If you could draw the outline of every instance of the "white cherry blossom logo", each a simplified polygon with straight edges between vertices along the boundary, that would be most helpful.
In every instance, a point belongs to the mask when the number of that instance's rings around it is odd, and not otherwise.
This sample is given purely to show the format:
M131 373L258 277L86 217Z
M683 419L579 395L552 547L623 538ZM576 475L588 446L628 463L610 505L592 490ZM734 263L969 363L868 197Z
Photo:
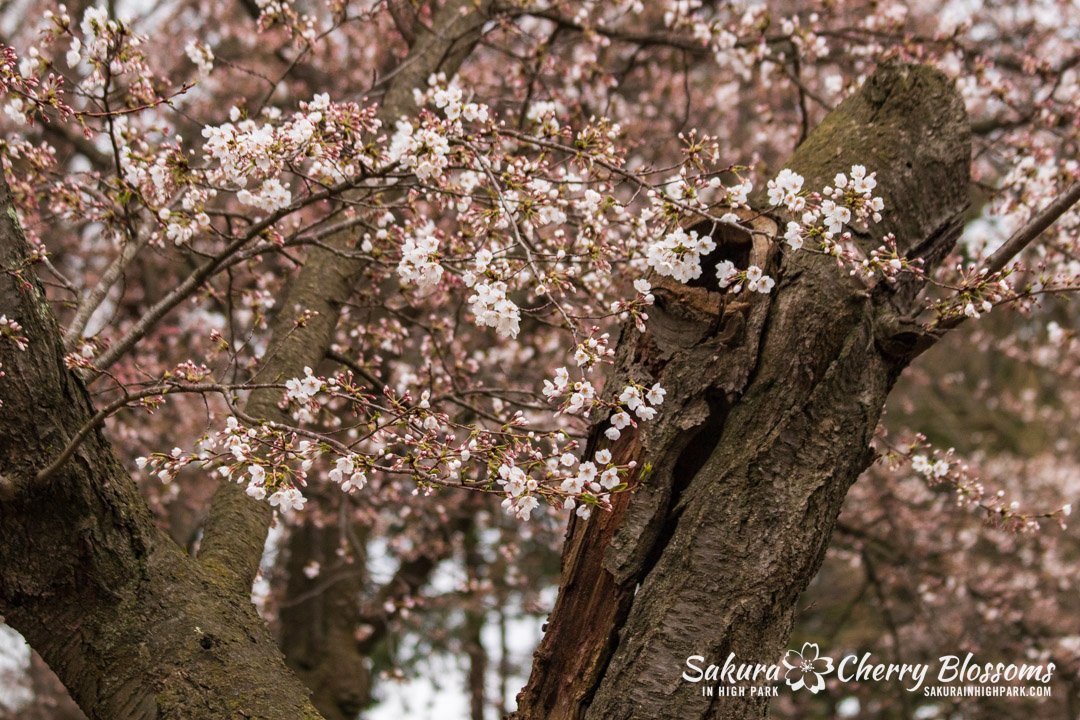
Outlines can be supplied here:
M783 660L783 664L787 669L785 676L786 683L795 691L805 687L813 694L820 692L825 686L824 676L834 671L833 660L829 657L820 657L819 646L815 643L805 643L802 647L801 651L789 650Z

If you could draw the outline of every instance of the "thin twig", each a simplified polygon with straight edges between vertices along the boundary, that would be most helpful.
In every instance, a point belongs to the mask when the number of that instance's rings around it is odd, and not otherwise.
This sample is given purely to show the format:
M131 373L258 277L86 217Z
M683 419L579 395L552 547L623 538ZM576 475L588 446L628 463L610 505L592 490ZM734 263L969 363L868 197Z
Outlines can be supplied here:
M218 392L222 393L261 388L284 387L284 385L265 384L259 385L221 385L213 383L202 383L191 385L160 385L134 392L128 393L102 408L83 424L58 457L36 475L36 481L42 482L54 475L75 452L88 435L114 413L133 402L150 397L180 393L195 393Z
M1078 181L1036 215L1024 226L1018 230L987 260L986 267L988 273L995 273L1005 268L1005 266L1044 231L1080 200L1080 181Z

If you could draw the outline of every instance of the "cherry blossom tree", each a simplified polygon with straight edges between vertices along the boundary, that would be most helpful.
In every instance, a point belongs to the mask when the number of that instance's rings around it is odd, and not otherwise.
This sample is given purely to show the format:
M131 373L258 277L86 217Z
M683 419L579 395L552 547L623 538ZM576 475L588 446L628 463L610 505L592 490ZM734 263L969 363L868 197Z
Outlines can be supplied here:
M1071 684L1051 702L1063 718L1076 709L1080 642L1066 599L1077 590L1076 545L1065 524L1075 498L1076 316L1068 297L1078 288L1077 9L1066 2L968 8L956 3L751 4L454 0L170 2L9 8L2 31L4 217L0 219L0 613L52 669L88 717L353 718L372 702L376 686L409 672L390 650L405 633L430 650L467 657L472 718L495 706L520 718L763 718L765 699L713 701L678 681L689 654L778 663L794 632L862 648L867 627L884 628L894 657L935 655L944 617L960 645L1055 660ZM523 691L502 687L492 704L484 629L511 606L548 620ZM827 681L828 698L783 698L775 713L835 712L843 698L870 717L895 688L858 688ZM962 632L963 627L1026 622L1017 634ZM433 596L434 579L453 566L454 590ZM970 419L988 413L1002 420L972 438ZM947 717L948 705L920 702L920 717ZM1035 615L1020 589L1047 597ZM500 684L514 675L501 652Z

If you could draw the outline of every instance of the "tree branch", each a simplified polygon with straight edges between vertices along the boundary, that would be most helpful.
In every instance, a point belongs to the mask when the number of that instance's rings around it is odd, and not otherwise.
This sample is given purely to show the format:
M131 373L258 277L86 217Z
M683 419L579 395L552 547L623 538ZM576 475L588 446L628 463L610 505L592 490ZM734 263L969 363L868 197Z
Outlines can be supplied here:
M721 705L696 693L680 692L657 668L674 668L695 652L736 653L742 662L775 662L787 640L799 595L818 569L848 487L873 457L868 448L887 395L905 360L886 353L876 338L875 318L887 310L906 311L918 287L874 295L839 272L832 257L781 248L755 264L779 280L772 294L743 302L736 334L725 334L715 319L690 320L677 299L654 307L645 333L623 335L607 384L618 388L625 378L648 377L669 390L655 421L608 444L599 425L594 427L584 455L606 448L617 462L652 468L647 480L613 502L612 512L572 520L564 550L560 589L526 689L518 696L517 720L657 717L746 719L766 716L766 701L731 699ZM956 239L968 200L970 134L962 99L946 76L928 67L888 62L824 119L784 165L804 176L806 187L821 187L858 162L879 173L878 193L891 211L859 241L871 249L893 232L903 254L926 259L929 268L945 256ZM775 232L779 218L760 217L757 232ZM750 204L768 208L761 193ZM717 230L717 245L730 240Z
M146 502L102 435L90 398L79 378L65 366L60 334L41 285L28 261L29 251L6 183L0 177L0 268L21 268L20 273L0 271L0 313L17 319L27 340L24 349L0 341L0 357L6 374L0 388L0 615L23 636L57 674L89 717L182 720L195 717L257 717L269 720L318 720L319 716L307 700L307 691L285 666L273 638L247 598L187 554L155 525ZM43 480L37 480L40 464L66 446L70 457Z
M1080 182L1076 182L1056 199L1029 220L1027 224L1020 228L987 259L985 267L988 275L1001 271L1018 255L1076 203L1080 200ZM920 339L915 355L921 354L934 345L951 330L957 328L969 318L965 315L957 314L933 323L927 328L919 329Z
M345 230L326 239L327 248L313 247L295 281L289 284L289 290L272 325L272 338L262 370L263 382L276 383L302 374L304 366L315 367L324 358L333 338L341 308L351 295L356 277L366 264L362 258L341 256L355 245L355 233ZM492 11L493 0L449 0L436 14L429 28L418 25L414 44L390 81L377 117L384 127L392 127L396 120L414 108L412 89L424 86L429 75L439 72L452 76L479 40ZM199 559L230 575L238 587L249 589L261 559L265 536L273 514L268 504L252 499L236 483L222 482L213 497ZM281 392L255 391L250 398L244 412L254 417L281 422L285 420L277 406Z
M1065 190L1062 194L1029 220L1027 224L1020 228L999 248L988 259L985 267L989 273L995 273L1003 269L1013 259L1075 204L1080 200L1080 180Z
M59 455L37 474L36 481L43 482L52 477L77 450L84 439L93 431L102 425L107 418L119 410L139 400L151 397L182 393L206 394L211 393L228 393L265 387L260 385L201 383L186 385L168 383L132 392L125 392L123 396L105 406L99 410L81 426ZM276 389L283 389L282 385L274 385Z

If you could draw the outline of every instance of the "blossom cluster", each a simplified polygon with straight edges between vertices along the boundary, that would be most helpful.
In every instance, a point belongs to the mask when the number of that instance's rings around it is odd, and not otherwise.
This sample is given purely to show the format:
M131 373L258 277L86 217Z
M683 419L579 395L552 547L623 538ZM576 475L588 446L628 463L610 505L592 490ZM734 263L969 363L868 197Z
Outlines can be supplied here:
M955 278L949 288L952 292L947 298L934 302L931 306L939 322L948 321L958 317L977 319L991 311L995 304L1017 297L1017 293L1005 279L1012 274L1012 268L1002 272L992 273L985 268L973 263L964 264L959 263L953 267ZM1038 293L1042 288L1042 283L1038 281L1026 291Z
M473 287L474 294L468 298L478 325L494 328L500 336L513 338L517 336L520 326L520 311L516 304L507 298L507 284L501 281L479 283Z
M667 391L656 383L646 390L644 386L632 382L624 388L617 398L617 402L613 405L614 413L609 418L610 427L605 430L605 436L612 441L618 440L621 436L621 432L629 426L637 426L631 412L640 420L647 421L654 419L657 414L657 408L663 401Z
M942 451L930 445L920 433L905 448L892 448L883 456L896 465L907 464L912 472L929 487L946 486L954 493L956 506L962 508L974 508L983 514L987 522L1018 532L1037 532L1040 528L1040 520L1055 519L1062 525L1073 509L1070 502L1050 511L1038 512L1023 509L1019 500L1006 500L1006 490L991 491L971 463L962 461L953 447Z
M488 108L466 104L459 89L434 77L419 98L439 110L401 119L384 149L369 142L364 152L374 175L405 170L417 185L396 208L356 214L366 227L359 249L415 292L407 302L443 304L451 293L463 290L472 323L511 341L519 336L530 298L538 297L574 340L571 355L582 373L572 381L566 368L559 368L541 391L564 414L586 418L602 416L604 438L617 441L627 429L655 418L666 390L632 382L610 397L599 391L591 375L614 357L607 334L588 324L607 318L630 319L641 329L653 299L650 280L640 276L608 302L604 294L612 292L587 266L594 257L687 282L702 276L701 260L717 247L709 235L682 229L686 218L703 214L725 224L740 222L733 210L745 207L753 183L743 176L726 186L713 174L681 174L646 192L642 207L615 198L613 176L621 160L613 145L619 129L601 123L576 132L574 163L553 164L525 153L493 163L494 148L510 144L522 149L561 150L562 127L550 138L555 107L535 117L549 123L543 140L521 133L508 137L483 135L492 119ZM454 413L431 408L428 389L419 403L409 403L407 393L377 395L334 377L320 378L308 367L303 376L286 381L284 397L295 428L241 423L207 439L200 462L219 462L233 479L245 479L253 496L276 498L275 505L296 508L299 493L316 463L330 468L330 479L348 491L364 486L370 476L407 470L419 483L482 485L476 467L513 468L492 473L513 514L527 517L542 499L580 508L607 505L613 487L611 467L600 467L597 491L585 465L582 483L569 482L562 443L543 448L537 439L512 428L526 422L521 411L496 432L452 420ZM379 126L368 112L354 107L339 108L319 95L289 118L272 111L259 123L234 108L230 122L203 129L205 166L179 170L174 149L150 163L129 152L131 182L154 184L158 203L171 191L180 197L181 211L160 209L159 219L175 226L177 217L202 217L191 226L206 227L206 208L232 194L238 204L270 212L284 211L296 199L279 178L292 165L345 154L347 144L329 150L335 119L351 118L350 144ZM785 170L768 190L786 204L846 221L875 213L874 178L856 166L850 182L838 175L835 189L803 198L799 176ZM770 293L776 282L755 265L741 270L727 261L716 264L716 283L723 290ZM369 420L364 449L333 435L343 409ZM454 222L437 224L430 219L430 205L443 202ZM173 474L183 468L183 457L161 456L161 469ZM578 294L572 311L567 303L571 293L595 295L595 311ZM709 139L696 135L688 139L697 158ZM674 228L657 238L652 227L659 220ZM170 230L169 234L190 242L191 233ZM205 186L190 183L191 172L203 179Z
M282 386L284 403L298 424L293 426L270 422L250 423L229 414L222 429L203 436L190 453L178 447L167 453L156 453L137 459L137 468L168 484L189 466L216 467L221 476L244 485L248 495L285 511L302 509L306 500L302 491L314 473L325 476L347 494L364 489L373 474L383 477L406 473L423 485L467 488L503 494L506 511L525 520L542 503L576 509L585 518L592 508L609 506L611 493L624 491L634 463L612 463L610 451L600 450L592 461L578 463L575 443L560 432L539 433L525 428L519 412L508 424L490 431L455 423L446 414L433 410L431 396L426 390L416 402L388 391L380 402L346 375L320 377L307 368L303 377L290 379ZM641 421L654 418L665 392L656 384L649 389L629 384L611 407L635 412ZM342 436L331 428L319 433L304 429L338 416L346 405L367 421L368 432L358 437L354 429ZM611 422L626 426L616 415Z
M435 225L429 221L406 236L401 251L401 259L398 264L397 271L403 282L415 285L422 292L430 292L438 286L443 274L443 267L438 263L439 242Z
M740 292L744 284L749 291L769 294L775 285L774 279L764 273L760 267L752 265L741 271L729 260L724 260L716 264L716 275L720 289L731 288L731 292L736 293Z
M398 455L384 462L385 447L426 441L426 457L409 460L414 476L446 480L501 452L499 465L527 468L541 484L554 481L533 465L508 463L507 456L548 457L553 451L516 429L496 442L492 417L509 427L543 427L553 417L529 401L542 396L564 417L600 420L609 439L656 415L663 388L604 388L599 375L613 355L605 330L624 320L643 330L653 298L650 274L712 285L731 292L771 293L776 282L761 266L737 267L728 260L705 269L701 262L717 245L699 222L737 223L754 186L752 169L720 162L728 137L678 131L680 161L653 180L651 149L627 143L626 129L639 119L615 103L609 117L575 117L578 102L608 96L615 88L592 85L584 68L600 63L598 52L616 37L599 32L551 93L530 97L515 108L478 100L474 83L433 75L413 94L418 109L383 126L376 106L334 101L325 92L277 105L281 95L227 101L236 105L185 139L157 107L168 101L181 108L197 100L165 93L142 53L146 45L129 23L91 7L77 24L63 12L48 17L75 67L80 120L104 131L105 123L81 108L89 91L126 95L131 112L115 113L100 141L114 146L122 182L101 176L92 194L71 183L54 185L58 215L100 223L117 251L150 226L152 242L169 240L171 256L197 262L208 255L230 272L228 283L216 280L183 331L190 342L201 322L214 324L208 356L254 371L265 342L265 314L275 301L273 272L289 271L305 244L320 244L335 231L357 232L369 279L346 314L335 345L372 367L393 398L371 382L363 396L310 370L286 383L283 405L328 469L347 458L369 478L408 466ZM864 275L918 272L888 237L876 251L853 251L847 230L881 219L876 174L856 164L821 190L808 189L800 175L785 168L765 186L770 203L794 217L781 238L790 248L832 253ZM760 6L737 12L688 2L664 4L655 17L673 32L688 31L715 63L742 72L768 67L762 78L772 83L781 44L809 63L830 55L819 17L783 17L778 25ZM201 90L211 95L225 70L210 42L190 40L180 59ZM35 103L25 95L45 61L7 62L14 113L25 118ZM349 413L386 420L366 429L382 441L378 450L353 453L348 438L319 443L347 426ZM143 362L136 337L119 325L117 335L73 344L72 362L89 371L99 355L129 339ZM285 2L261 2L263 28L285 27L312 42L311 25ZM962 312L973 317L1004 296L972 286L960 296ZM537 378L555 372L542 389L512 380L510 369L537 362ZM55 160L16 140L20 161L41 168L55 167ZM1015 178L1031 187L1059 180L1028 162ZM263 467L262 488L281 480L302 489L304 476ZM602 31L611 18L596 8L586 8L577 21ZM211 306L227 293L237 300L227 319ZM401 399L426 393L433 399L428 408ZM482 437L466 461L459 447ZM628 19L652 12L629 3ZM716 103L737 89L717 87ZM573 381L563 364L579 367Z
M6 314L0 314L0 340L12 343L17 350L26 350L28 339L23 333L22 326L12 318L8 318Z
M702 270L700 263L701 258L714 250L717 246L710 236L700 236L695 230L685 231L681 227L667 234L658 241L650 245L647 257L648 263L658 274L671 277L683 283L700 277Z
M20 324L4 315L0 314L0 341L4 341L12 343L16 349L21 351L26 349L28 342L28 338L22 334L23 330ZM5 376L2 362L0 362L0 380ZM0 401L0 408L3 404L2 399Z
M853 165L850 170L850 179L846 173L836 173L832 186L826 186L819 192L810 192L803 189L804 178L789 169L782 170L767 186L769 200L773 205L799 217L798 221L792 220L787 223L783 240L795 251L810 243L817 250L836 255L841 253L844 228L854 223L863 224L880 222L884 204L883 199L873 194L877 186L876 173L868 173L864 165Z

